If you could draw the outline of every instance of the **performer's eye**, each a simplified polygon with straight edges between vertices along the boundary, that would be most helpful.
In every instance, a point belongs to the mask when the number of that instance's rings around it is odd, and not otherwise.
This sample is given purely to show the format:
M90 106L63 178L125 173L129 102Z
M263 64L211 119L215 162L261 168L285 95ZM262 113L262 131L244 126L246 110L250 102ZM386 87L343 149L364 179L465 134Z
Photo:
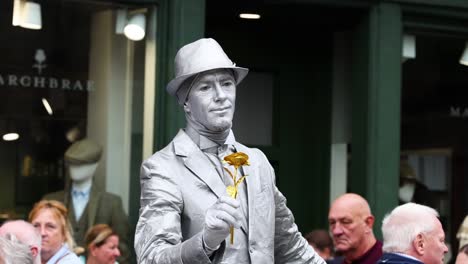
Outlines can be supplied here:
M204 85L202 86L201 86L197 89L200 91L208 91L210 87L208 85Z
M225 83L224 81L222 85L225 87L229 87L234 85L235 84L231 81L225 81Z

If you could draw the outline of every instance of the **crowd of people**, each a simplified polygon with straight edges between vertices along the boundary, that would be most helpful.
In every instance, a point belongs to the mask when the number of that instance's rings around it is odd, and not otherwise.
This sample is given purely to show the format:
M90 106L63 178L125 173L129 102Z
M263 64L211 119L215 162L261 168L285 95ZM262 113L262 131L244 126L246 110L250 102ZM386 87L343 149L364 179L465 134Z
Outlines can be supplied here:
M35 204L29 215L29 222L22 220L11 220L4 223L0 228L0 263L5 264L39 264L43 263L52 264L115 264L120 252L118 247L119 241L118 235L106 224L98 224L89 229L85 236L86 248L84 251L77 247L74 241L66 207L61 202L54 200L42 200Z
M142 163L140 177L141 183L140 214L135 233L134 245L137 263L168 264L194 263L265 264L280 263L329 264L443 264L448 249L445 243L445 236L437 211L425 205L409 202L397 206L382 221L383 241L379 241L374 234L375 219L365 198L352 192L344 194L331 203L328 216L329 230L314 231L304 237L295 223L293 215L286 204L286 199L275 184L275 173L266 156L258 149L248 147L236 141L232 128L237 86L248 74L248 69L236 66L214 39L201 39L181 47L175 58L175 78L167 85L167 91L175 97L185 114L187 124L167 146ZM7 222L0 227L0 263L45 264L113 264L121 260L128 261L127 234L128 224L118 196L98 190L91 182L101 155L101 148L88 139L73 144L65 154L72 183L68 183L65 191L49 194L35 205L29 213L29 222L18 220ZM460 248L455 264L467 264L468 238L468 219L459 230Z
M446 263L443 256L449 251L445 242L445 235L437 211L427 206L410 202L398 206L386 215L381 226L383 241L377 240L373 233L374 218L366 200L357 194L347 193L336 199L330 207L328 218L329 224L329 230L321 229L314 230L304 235L309 244L323 260L330 264L439 264ZM81 251L76 247L67 215L67 210L61 202L52 200L43 200L35 204L29 215L29 222L22 220L11 220L4 223L0 228L0 263L5 264L21 263L32 264L115 264L120 255L118 234L106 224L96 224L87 231L84 240L86 244L85 250ZM459 251L456 257L455 264L468 264L468 215L461 225L457 234L459 241Z
M448 248L445 242L445 234L437 211L425 205L410 202L399 205L392 210L384 217L381 227L383 241L377 240L373 233L374 217L366 200L357 194L347 193L337 198L331 205L328 218L329 222L329 231L322 229L313 230L305 235L309 243L328 264L430 264L438 264L447 263L451 260L445 258ZM459 246L458 252L453 263L458 264L468 263L468 215L458 230Z

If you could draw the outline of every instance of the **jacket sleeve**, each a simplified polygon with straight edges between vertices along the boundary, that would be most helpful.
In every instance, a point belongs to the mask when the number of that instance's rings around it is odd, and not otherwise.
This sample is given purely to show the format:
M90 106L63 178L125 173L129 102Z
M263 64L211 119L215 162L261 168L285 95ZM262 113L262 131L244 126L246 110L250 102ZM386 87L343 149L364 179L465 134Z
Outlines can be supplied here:
M198 234L184 241L181 233L181 216L183 209L183 199L181 191L174 179L169 176L162 166L157 166L153 160L147 160L142 164L140 176L141 183L140 214L136 229L135 238L135 249L138 263L169 264L196 263L211 263L203 248L202 244L201 233Z

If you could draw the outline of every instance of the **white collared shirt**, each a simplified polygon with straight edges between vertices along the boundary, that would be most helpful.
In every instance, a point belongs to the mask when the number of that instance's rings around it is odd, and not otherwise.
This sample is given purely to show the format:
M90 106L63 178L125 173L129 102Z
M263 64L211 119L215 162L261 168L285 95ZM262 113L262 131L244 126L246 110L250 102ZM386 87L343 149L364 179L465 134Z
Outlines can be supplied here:
M71 193L73 204L74 211L75 215L75 221L79 221L89 200L90 195L91 185L85 188L81 189L78 189L74 187L72 187Z

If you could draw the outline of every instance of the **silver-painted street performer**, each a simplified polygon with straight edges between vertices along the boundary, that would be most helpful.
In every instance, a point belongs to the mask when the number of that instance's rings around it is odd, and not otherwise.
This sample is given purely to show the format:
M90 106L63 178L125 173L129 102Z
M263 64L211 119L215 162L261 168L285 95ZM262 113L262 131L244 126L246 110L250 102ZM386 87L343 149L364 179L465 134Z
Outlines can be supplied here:
M201 39L181 47L175 58L175 77L167 86L167 91L175 97L184 110L187 124L166 147L143 162L140 175L141 187L140 214L135 236L135 246L138 263L157 263L162 264L193 263L252 263L256 264L289 263L325 263L302 236L294 222L294 217L286 205L286 199L276 187L274 171L266 157L260 150L247 147L237 142L231 129L235 106L236 87L247 75L248 69L235 66L215 39Z

